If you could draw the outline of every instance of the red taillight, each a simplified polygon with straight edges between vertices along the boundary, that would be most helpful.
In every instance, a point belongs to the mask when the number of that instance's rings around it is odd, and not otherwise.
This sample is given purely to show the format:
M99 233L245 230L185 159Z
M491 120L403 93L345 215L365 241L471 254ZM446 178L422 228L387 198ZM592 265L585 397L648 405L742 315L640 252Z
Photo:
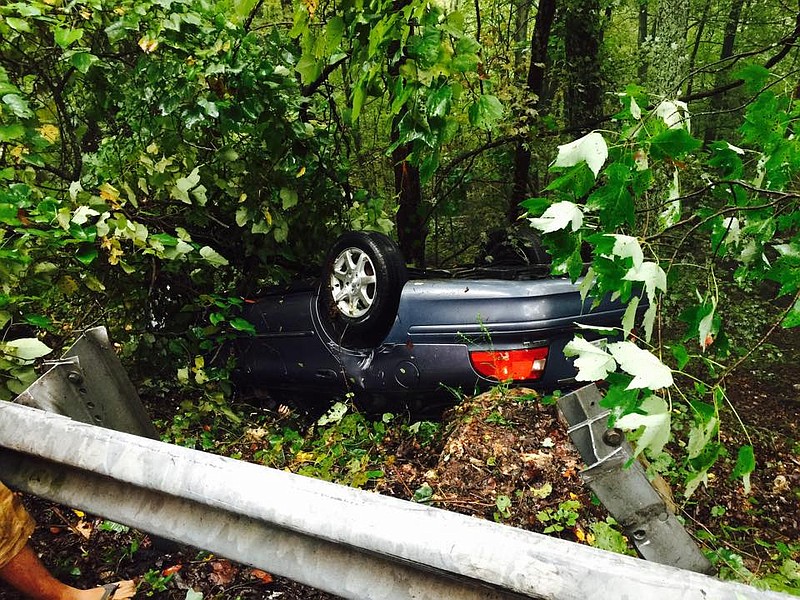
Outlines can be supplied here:
M512 380L517 381L539 379L542 375L545 367L548 350L547 346L534 348L500 351L470 351L470 358L474 369L481 375L488 378L492 378L502 381Z

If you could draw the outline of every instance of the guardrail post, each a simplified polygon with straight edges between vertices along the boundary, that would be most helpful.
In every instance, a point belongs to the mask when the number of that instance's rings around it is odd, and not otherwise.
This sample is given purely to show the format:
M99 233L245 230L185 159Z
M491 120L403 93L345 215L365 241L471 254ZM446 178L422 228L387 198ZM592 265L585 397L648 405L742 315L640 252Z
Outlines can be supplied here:
M571 438L587 467L580 475L621 526L640 554L648 560L702 573L711 573L712 566L651 484L641 463L633 458L633 451L621 431L607 428L609 412L601 407L602 397L596 385L590 384L558 399L558 407L568 423Z
M49 369L13 401L20 404L67 416L76 420L158 440L158 435L122 365L113 349L105 327L95 327L84 332L60 360L48 361Z

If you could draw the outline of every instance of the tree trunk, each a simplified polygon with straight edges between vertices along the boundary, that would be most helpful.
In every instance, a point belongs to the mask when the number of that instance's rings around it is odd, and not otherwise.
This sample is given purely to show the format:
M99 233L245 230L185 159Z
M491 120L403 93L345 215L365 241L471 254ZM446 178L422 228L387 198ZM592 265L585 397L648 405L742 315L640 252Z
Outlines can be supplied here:
M395 193L398 199L398 209L395 218L396 222L399 246L406 262L421 268L425 268L425 246L427 231L422 214L422 189L419 169L410 162L409 158L413 150L411 144L405 144L396 148L392 153ZM408 111L405 105L392 120L390 137L393 144L399 139L399 124ZM388 72L391 78L401 77L400 70L402 59L389 65ZM400 51L400 40L390 43L388 56L394 56ZM396 0L395 7L399 12L408 0Z
M720 62L724 61L732 56L735 44L735 40L741 16L744 0L732 0L730 11L726 23L720 55ZM721 113L726 105L726 94L718 94L710 97L708 127L705 132L704 139L706 143L713 141L717 136L721 125ZM715 87L722 87L727 81L729 69L721 68L716 75Z
M523 45L527 43L528 37L528 22L530 14L530 0L514 0L514 33L513 38L515 43L514 58L514 67L515 75L520 79L524 76L524 72L527 65L524 60L524 52Z
M688 70L690 74L694 72L697 57L707 22L712 0L706 0L704 7L702 16L698 22L697 31L691 54L689 59ZM687 83L686 94L689 95L692 93L693 85L693 79L691 75Z
M402 145L392 152L394 175L395 192L398 198L398 210L396 214L396 221L399 246L406 261L420 268L425 268L425 242L427 235L427 228L422 216L422 190L419 169L408 161L411 150L411 145ZM401 112L396 118L392 128L392 142L396 141L399 134L397 124L405 111Z
M646 46L648 39L648 4L647 0L640 0L638 15L638 35L637 46L639 53L637 73L638 73L639 83L642 84L646 81L648 61L646 59Z
M547 48L556 11L556 0L540 0L531 41L531 53L526 84L527 91L533 96L532 101L537 107L541 109L545 77L545 66L548 56ZM522 141L517 144L514 161L514 173L512 193L507 212L507 216L510 223L514 223L521 214L519 203L528 197L529 189L529 173L531 161L531 153L526 141Z
M686 50L686 43L688 27L689 0L659 0L658 5L656 24L656 33L653 39L653 49L652 60L649 70L649 88L654 93L667 98L674 98L679 96L681 87L685 80L688 69L688 58Z
M600 64L598 54L602 33L599 0L573 0L564 13L565 37L565 55L567 66L567 82L565 98L565 108L567 127L573 129L590 129L598 122L603 114L603 89L600 73Z

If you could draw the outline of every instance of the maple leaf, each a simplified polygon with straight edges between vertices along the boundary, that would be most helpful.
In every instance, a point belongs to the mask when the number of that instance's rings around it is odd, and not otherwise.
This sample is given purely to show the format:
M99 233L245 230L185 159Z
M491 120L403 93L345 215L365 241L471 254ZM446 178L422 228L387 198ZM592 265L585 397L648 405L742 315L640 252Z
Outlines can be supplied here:
M609 372L615 371L617 366L613 357L596 345L580 337L576 337L565 346L564 351L565 356L577 356L574 363L578 370L576 377L576 381L596 381L605 378Z
M654 456L660 454L670 435L670 414L667 404L662 398L653 395L642 401L641 410L646 414L632 413L623 416L616 421L616 426L624 430L634 431L643 426L644 430L638 440L634 456L638 456L644 449L649 449Z
M553 166L562 167L570 167L585 161L592 172L597 177L608 156L608 150L607 145L602 135L597 132L592 132L584 136L567 144L558 146L558 154Z
M262 583L267 584L271 583L275 580L272 575L262 570L253 568L249 572L250 576L260 580Z
M637 267L635 266L626 273L623 279L630 281L638 281L644 283L646 292L648 297L651 302L655 302L655 295L657 288L666 293L667 285L666 274L660 266L653 262L645 262Z
M162 573L161 573L163 577L167 577L176 573L182 569L182 564L177 564L166 568L162 570Z
M622 258L630 257L632 259L634 268L640 268L643 263L643 252L637 238L630 236L618 234L613 234L609 236L615 239L612 251L613 254Z
M568 201L564 201L553 204L547 208L541 217L528 219L533 227L545 233L551 233L566 228L570 226L572 231L576 231L583 225L583 214L579 207L573 203Z
M209 576L209 580L216 585L225 586L229 585L237 573L237 569L233 564L228 561L223 559L219 559L212 562L211 564L213 572Z
M611 344L607 348L622 370L635 377L626 389L647 388L654 390L669 387L674 383L671 370L649 351L640 348L631 342L624 341Z
M690 129L690 116L687 103L677 100L671 101L665 100L660 103L656 109L656 115L663 120L670 129L681 128L685 128L689 133Z

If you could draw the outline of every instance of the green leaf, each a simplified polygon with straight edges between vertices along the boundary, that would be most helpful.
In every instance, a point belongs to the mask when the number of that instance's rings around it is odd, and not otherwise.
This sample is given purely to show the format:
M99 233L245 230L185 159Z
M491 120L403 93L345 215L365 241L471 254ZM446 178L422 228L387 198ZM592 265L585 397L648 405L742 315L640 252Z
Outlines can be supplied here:
M452 87L448 84L444 84L431 92L426 103L427 113L428 117L444 117L449 111L453 93Z
M712 151L712 153L708 161L709 165L720 169L721 177L725 179L740 179L743 175L743 166L742 157L744 151L726 142L715 142L709 146Z
M794 304L782 322L782 327L788 329L800 325L800 298Z
M307 85L315 81L322 71L322 63L310 52L304 52L294 69L300 74L302 83Z
M649 449L653 457L660 454L670 435L670 415L667 404L662 398L655 396L650 396L642 402L641 409L645 414L633 413L625 415L616 421L616 426L624 430L635 431L643 427L642 433L637 442L635 456L641 453L644 449Z
M625 311L622 322L623 332L623 337L627 338L635 325L635 319L640 299L638 296L634 296L629 303Z
M625 341L609 344L608 349L610 353L617 362L622 370L635 377L628 387L632 388L645 388L653 390L669 387L674 383L671 370L658 359L654 354L637 346L631 342Z
M44 315L36 314L29 314L24 316L25 322L39 328L45 329L49 328L53 324L50 318Z
M241 317L237 317L230 320L229 322L232 328L238 331L246 332L255 335L256 331L252 323Z
M79 71L84 74L86 74L93 64L97 63L100 59L98 57L88 52L77 52L71 56L70 63Z
M600 171L608 156L608 148L604 138L599 132L590 132L590 133L572 142L558 146L558 154L554 164L555 167L572 167L580 163L585 162L596 178Z
M750 475L755 469L756 464L755 460L753 447L749 445L740 447L738 454L737 461L731 476L732 479L741 477L743 481L745 494L749 494L751 486L750 481Z
M0 126L0 142L7 142L18 139L24 136L26 132L26 130L24 126L20 124L12 124L8 125Z
M84 31L83 29L65 29L56 27L54 30L54 37L55 41L63 50L76 41L80 40L83 37Z
M503 107L501 103L495 96L484 94L474 103L468 108L468 114L470 122L473 126L484 129L491 129L494 125L503 115Z
M628 389L628 385L631 379L629 376L618 373L610 373L607 379L609 387L600 403L602 407L610 409L613 420L624 414L633 412L640 406L640 397L642 390L637 388L632 389ZM614 425L610 421L609 425Z
M26 33L31 31L30 27L27 21L23 19L16 17L5 17L5 21L8 26L17 31Z
M431 486L425 481L414 493L412 499L413 502L421 503L425 503L431 501L433 494L433 490Z
M171 189L171 196L176 199L186 204L191 204L191 200L188 194L188 192L200 182L199 167L195 167L191 173L185 177L180 178L175 181L175 185ZM203 205L205 197L204 193L200 195L198 204Z
M150 240L157 242L165 246L172 247L176 246L178 242L178 239L171 235L164 233L158 233L150 236Z
M360 114L364 101L366 98L366 84L360 80L354 85L352 99L352 110L351 119L354 123Z
M198 184L200 180L199 167L195 167L190 174L185 177L176 180L175 185L178 189L185 193L187 192Z
M755 64L747 64L735 71L732 77L741 79L745 81L745 89L750 94L761 92L768 82L771 77L770 71L761 65Z
M661 160L668 158L678 158L697 149L702 145L701 141L693 137L683 128L668 129L654 137L650 141L650 152L654 159Z
M550 183L545 189L547 191L559 191L568 194L574 199L579 199L588 194L595 184L595 178L593 173L586 162L582 161L572 167L568 168L566 172Z
M563 201L550 205L540 217L528 219L533 227L545 233L550 233L560 230L569 228L574 232L581 228L583 221L583 214L579 207L573 203L568 201Z
M594 381L605 379L608 373L612 372L616 369L617 365L613 357L600 347L580 337L576 337L564 347L563 353L566 357L577 357L574 362L575 366L578 370L576 377L576 381Z
M676 344L671 347L671 351L676 360L677 364L677 369L681 370L689 363L690 357L686 349L682 344Z
M702 421L690 429L687 445L687 455L690 460L698 457L705 450L707 445L713 440L718 432L718 427L719 423L716 417L712 416L706 420Z
M453 71L460 72L476 72L480 59L478 55L481 49L481 45L471 37L465 36L460 38L456 44L455 51L455 55L451 61L451 67Z
M52 349L36 338L22 338L5 342L3 350L7 353L15 357L24 361L31 361L44 356L52 352Z
M421 34L411 36L408 40L407 45L407 55L416 62L421 69L428 69L437 63L440 55L441 39L441 34L435 27L427 27L422 30Z
M106 289L105 285L95 276L90 273L84 273L82 277L83 282L89 290L100 293L104 292Z
M611 163L605 171L607 182L591 194L587 200L587 209L598 210L605 230L612 231L622 224L632 228L635 222L634 199L629 190L629 183L631 183L631 168L620 163Z
M298 195L296 191L288 188L281 188L280 193L280 197L282 201L282 207L284 211L295 206L298 202Z
M656 301L656 291L659 290L666 293L667 287L666 274L658 264L653 262L647 261L638 266L634 266L625 274L624 279L628 281L643 282L648 298L653 305Z
M79 261L85 265L89 265L96 259L98 255L98 251L94 246L82 245L76 253L76 257Z
M18 94L12 94L7 94L2 97L3 102L5 103L18 118L24 119L33 117L34 115L28 106L28 102Z
M200 255L208 262L213 266L216 267L228 265L228 260L221 255L209 246L203 246L199 251Z
M338 49L343 37L345 25L343 17L339 15L336 15L329 20L325 30L326 42L326 50L329 55L334 53Z

